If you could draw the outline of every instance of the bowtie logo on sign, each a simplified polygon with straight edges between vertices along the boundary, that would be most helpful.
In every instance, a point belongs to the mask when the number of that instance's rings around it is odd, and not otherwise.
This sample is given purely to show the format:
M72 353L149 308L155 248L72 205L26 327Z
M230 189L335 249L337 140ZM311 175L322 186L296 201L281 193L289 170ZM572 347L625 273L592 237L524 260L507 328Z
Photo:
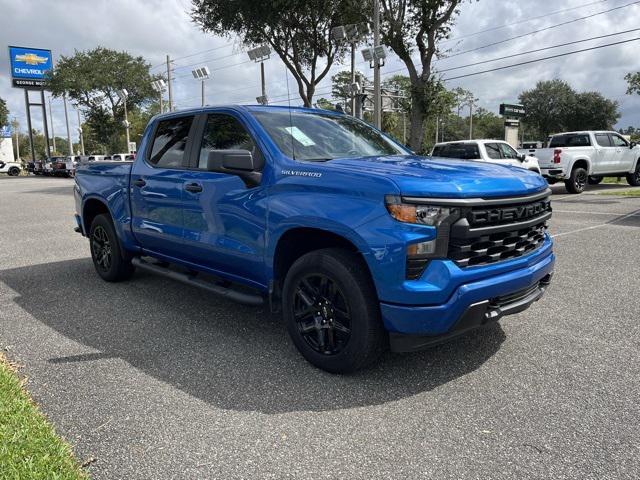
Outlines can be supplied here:
M45 64L49 61L47 57L43 57L33 53L26 53L28 54L16 55L15 60L18 62L22 62L28 65L34 65Z

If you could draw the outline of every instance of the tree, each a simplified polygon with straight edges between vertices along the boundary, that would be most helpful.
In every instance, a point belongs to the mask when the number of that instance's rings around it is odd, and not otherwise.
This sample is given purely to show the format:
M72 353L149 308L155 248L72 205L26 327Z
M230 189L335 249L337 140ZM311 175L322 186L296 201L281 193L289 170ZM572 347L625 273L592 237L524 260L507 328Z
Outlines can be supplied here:
M351 92L351 70L344 70L337 73L331 77L332 83L332 95L333 99L338 100L346 111L350 105L352 93ZM366 78L362 72L355 70L355 78Z
M157 95L150 84L156 78L150 74L150 65L141 57L133 57L128 53L99 47L88 51L77 51L70 57L62 56L48 78L47 87L55 97L60 97L66 94L74 102L84 109L85 118L100 144L113 146L123 130L122 123L124 116L124 105L117 92L123 89L128 91L127 106L131 112L147 103ZM114 150L121 150L123 142L115 146Z
M611 129L619 118L618 103L607 99L597 92L588 92L578 93L566 82L557 79L550 81L542 81L537 83L535 88L521 93L519 99L527 113L523 120L526 125L538 131L545 138L553 133L570 130L605 129Z
M4 99L0 98L0 127L7 125L8 123L9 112L7 107L6 102Z
M382 42L393 50L403 62L407 68L411 85L411 92L412 107L410 115L411 120L410 147L417 152L421 150L425 133L424 122L427 117L435 113L437 100L445 87L432 67L433 60L441 54L438 47L439 42L448 37L453 19L457 14L462 0L381 0L382 11L381 22ZM419 55L419 64L413 58L416 48Z
M281 59L296 81L299 95L307 108L312 105L316 87L327 75L335 59L341 57L346 51L348 44L337 44L330 39L330 30L336 26L364 21L361 2L354 0L280 0L276 2L259 2L252 0L192 0L191 18L206 32L228 36L240 35L247 46L267 43ZM326 63L319 65L322 58Z
M627 82L628 85L627 90L627 94L631 95L634 94L640 94L640 72L636 72L634 73L630 73L626 74L624 78Z

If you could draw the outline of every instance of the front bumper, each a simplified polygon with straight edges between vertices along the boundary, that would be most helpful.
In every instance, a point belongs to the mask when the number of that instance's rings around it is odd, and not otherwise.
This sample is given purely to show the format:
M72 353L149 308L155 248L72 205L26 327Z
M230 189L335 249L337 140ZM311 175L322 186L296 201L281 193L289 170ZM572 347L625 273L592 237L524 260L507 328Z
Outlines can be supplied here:
M443 340L498 319L504 316L522 311L542 296L554 270L555 256L551 253L530 266L460 285L445 303L434 305L400 305L381 302L381 311L385 327L389 331L392 349L396 351L415 350Z

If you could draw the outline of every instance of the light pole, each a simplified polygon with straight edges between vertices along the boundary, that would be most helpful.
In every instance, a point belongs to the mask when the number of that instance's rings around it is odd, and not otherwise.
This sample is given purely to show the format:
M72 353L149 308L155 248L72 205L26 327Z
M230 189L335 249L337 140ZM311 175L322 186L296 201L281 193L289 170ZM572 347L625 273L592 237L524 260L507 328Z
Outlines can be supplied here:
M130 152L130 133L129 131L130 127L130 123L128 120L127 102L128 92L125 88L117 91L117 93L121 101L123 101L124 107L124 114L125 120L124 118L123 124L126 130L126 152Z
M351 106L351 115L356 117L356 99L360 89L356 90L352 85L356 84L355 60L356 44L358 43L368 36L369 32L369 27L367 23L360 23L358 24L350 24L335 27L331 30L330 37L337 42L344 41L350 43L351 50L350 54L351 58L351 67L350 71L351 75L351 96L350 100Z
M208 66L202 66L204 67L199 67L193 70L192 69L192 74L195 79L201 81L201 106L205 107L205 80L208 80L210 77L210 72Z
M362 50L361 51L364 60L369 62L371 68L374 68L374 86L373 90L374 118L374 125L377 128L381 128L381 113L382 107L380 77L380 67L384 65L384 61L386 57L386 51L382 45L378 45L373 47L368 47Z
M270 58L270 54L271 52L269 46L263 44L247 52L249 59L257 63L260 63L261 81L261 96L255 98L259 104L266 105L268 104L268 98L266 93L266 89L264 67L264 61Z
M158 79L151 82L152 88L159 93L160 111L162 114L164 110L163 105L163 93L165 89L166 84L165 80L161 78L162 79Z
M68 114L67 103L66 94L64 94L63 97L64 108L66 125L69 153L69 155L72 156L74 155L73 146L70 130Z
M53 145L53 152L57 152L55 135L54 130L53 120L52 113L52 107L51 100L52 102L52 98L50 95L49 100L49 112L51 128L52 141Z
M74 105L74 106L76 110L78 122L78 131L80 143L81 155L85 156L85 151L83 135L83 131L82 127L81 116L78 103Z
M376 128L381 129L381 86L380 69L381 65L377 56L374 56L374 124ZM379 0L374 0L373 24L374 34L374 46L373 44L374 51L380 47L380 9Z

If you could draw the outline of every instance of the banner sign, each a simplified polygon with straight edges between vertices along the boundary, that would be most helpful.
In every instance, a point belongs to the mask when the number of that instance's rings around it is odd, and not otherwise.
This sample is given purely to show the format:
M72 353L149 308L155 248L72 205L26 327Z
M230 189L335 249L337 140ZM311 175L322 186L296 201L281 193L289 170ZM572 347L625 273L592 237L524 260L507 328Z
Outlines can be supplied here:
M0 127L0 138L11 138L13 133L12 130L11 126L7 125L8 126Z
M13 86L21 88L40 87L45 84L46 73L53 69L53 62L51 50L9 46L9 53L11 69L11 74L13 81Z
M515 104L501 104L500 107L499 113L504 116L517 117L523 117L526 113L524 106Z

